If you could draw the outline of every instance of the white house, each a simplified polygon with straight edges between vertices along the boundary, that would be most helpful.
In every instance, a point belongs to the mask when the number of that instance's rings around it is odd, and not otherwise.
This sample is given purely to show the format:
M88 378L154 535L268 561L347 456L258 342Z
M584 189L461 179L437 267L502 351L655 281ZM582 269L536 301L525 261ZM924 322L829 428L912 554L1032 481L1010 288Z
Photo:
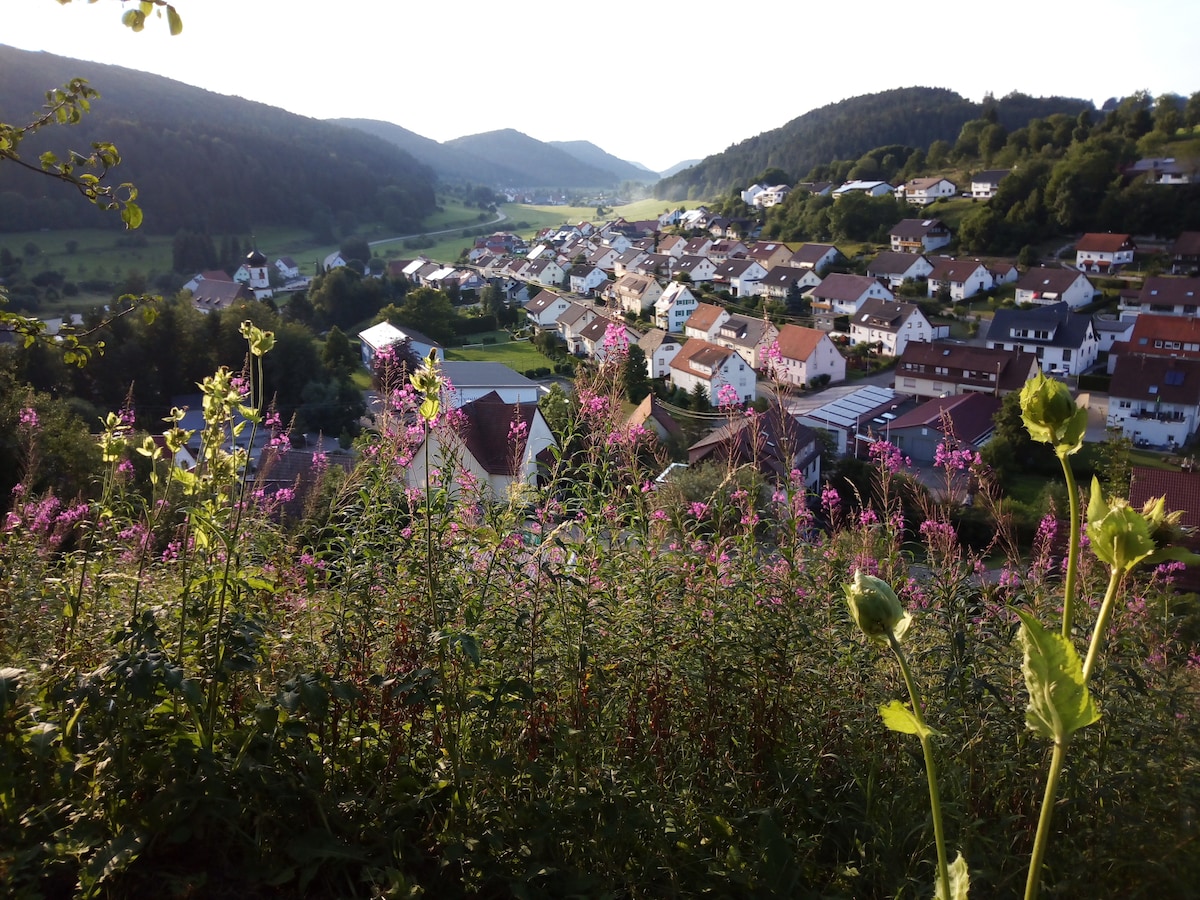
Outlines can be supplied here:
M717 305L700 302L686 321L684 330L686 338L711 341L715 335L718 327L732 315L726 310Z
M1125 353L1117 359L1110 382L1107 424L1109 428L1120 428L1125 436L1136 442L1145 442L1151 445L1177 448L1186 443L1196 431L1200 413L1200 361L1196 360Z
M565 297L554 292L543 289L534 296L525 306L525 311L529 320L541 330L557 330L557 320L570 306L571 301Z
M502 363L475 361L443 361L440 367L441 373L454 390L443 400L457 408L494 392L507 404L537 403L547 392L535 382Z
M739 194L743 202L749 205L753 205L756 197L764 191L767 190L767 186L760 183L756 183L751 185Z
M675 334L683 332L687 320L697 308L698 300L687 285L679 282L670 282L654 305L656 325L670 333Z
M810 292L813 314L817 327L823 331L834 331L836 318L854 315L868 299L895 300L892 292L878 280L870 277L840 273L833 273L825 277L821 284Z
M1096 292L1088 278L1082 273L1072 269L1037 267L1028 270L1017 282L1015 301L1018 304L1052 305L1064 301L1072 309L1091 303Z
M573 266L568 276L571 291L577 294L586 295L608 283L607 274L601 269L595 266L584 264Z
M1174 316L1197 315L1200 311L1200 277L1180 277L1148 276L1136 296L1122 293L1118 309L1121 318L1133 318L1143 312Z
M794 287L803 293L819 285L822 280L815 270L795 268L788 264L772 267L761 281L761 292L772 299L782 300L786 298Z
M686 275L694 283L699 284L712 282L716 269L716 263L706 256L683 255L679 259L675 270L677 275Z
M1081 271L1097 273L1110 273L1133 262L1136 246L1129 234L1096 233L1087 233L1076 243L1076 267Z
M285 281L293 280L300 277L300 268L290 256L283 256L275 260L274 265L280 276Z
M1084 373L1095 364L1099 348L1099 340L1090 315L1073 313L1065 300L1056 303L1031 309L998 309L987 331L987 347L992 349L1017 350L1035 354L1043 370L1058 375L1076 375Z
M845 259L844 255L833 245L813 243L806 243L796 250L790 259L789 264L797 268L810 269L820 274L831 265Z
M673 384L691 394L699 385L711 404L716 405L721 401L719 393L722 386L731 385L742 402L750 402L756 398L756 374L752 366L734 350L699 339L693 339L685 342L670 364L670 379Z
M629 273L618 278L610 287L608 293L623 311L638 314L651 310L662 295L664 289L653 276Z
M903 187L903 199L912 204L922 206L927 205L939 199L954 197L958 192L957 187L950 180L940 177L923 177L910 180Z
M900 356L910 341L933 341L933 327L917 305L912 303L874 299L868 299L855 314L850 317L850 345L862 343L878 346L880 355Z
M713 284L719 286L728 286L733 296L756 296L760 293L761 281L767 274L766 268L755 260L744 258L732 258L717 265L713 277Z
M892 252L927 253L948 245L952 238L950 229L940 219L903 219L888 232Z
M756 194L748 203L763 209L769 208L782 203L791 192L792 188L785 184L781 184L768 187Z
M827 375L830 381L836 382L845 380L846 361L825 331L786 323L780 328L777 340L779 359L769 365L771 375L780 381L800 387L812 384L816 379Z
M536 403L509 403L493 392L460 407L462 425L457 429L433 429L419 447L407 469L406 482L410 487L424 488L426 471L446 473L455 466L474 475L480 485L486 488L487 498L500 502L507 500L518 486L536 484L541 459L557 442Z
M836 199L851 193L863 193L870 197L877 197L886 195L894 192L896 187L885 181L850 180L832 191L832 196Z
M928 297L936 297L939 291L945 290L952 302L960 302L994 287L994 278L987 266L977 260L958 260L942 257L933 259L933 270L927 277Z
M867 266L867 275L885 282L894 290L899 287L906 281L928 278L934 267L923 254L914 254L885 251L878 254Z
M668 378L670 370L670 364L682 347L682 342L676 337L659 328L654 328L638 339L637 344L645 355L648 374L651 379Z
M760 369L769 347L773 346L778 336L778 330L774 324L763 319L740 315L729 315L717 326L710 342L735 350L756 369Z
M408 327L399 328L386 321L372 326L357 334L361 344L362 359L364 366L370 369L373 365L375 357L380 351L394 344L408 340L414 354L423 359L428 357L433 350L437 360L445 360L444 351L441 346L416 330Z
M970 194L973 199L989 199L995 195L1001 181L1009 174L1011 170L987 170L976 173L972 176Z

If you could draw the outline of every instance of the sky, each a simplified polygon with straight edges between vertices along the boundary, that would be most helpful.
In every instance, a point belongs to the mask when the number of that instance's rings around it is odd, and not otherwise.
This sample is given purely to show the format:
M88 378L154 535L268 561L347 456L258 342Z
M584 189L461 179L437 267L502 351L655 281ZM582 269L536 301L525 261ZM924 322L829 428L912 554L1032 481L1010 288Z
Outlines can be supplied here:
M1200 4L1192 0L1143 0L1135 4L1105 0L1010 0L1005 4L967 2L914 14L878 0L857 0L839 22L837 8L787 0L763 0L743 6L720 3L570 3L502 4L472 0L174 0L185 28L172 38L163 17L136 35L119 23L124 0L3 0L0 44L147 71L220 93L251 99L315 118L368 118L388 121L438 141L510 127L540 140L588 140L617 156L660 171L685 159L702 158L826 104L862 94L915 85L950 88L973 100L1015 92L1104 100L1142 90L1189 95L1200 89Z

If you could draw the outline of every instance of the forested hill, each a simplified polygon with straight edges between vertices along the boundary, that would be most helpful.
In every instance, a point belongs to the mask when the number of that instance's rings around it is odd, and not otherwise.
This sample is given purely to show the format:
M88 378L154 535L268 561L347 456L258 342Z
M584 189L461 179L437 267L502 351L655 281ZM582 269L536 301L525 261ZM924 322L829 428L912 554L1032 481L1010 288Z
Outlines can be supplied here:
M813 167L838 159L853 159L874 148L894 144L923 148L938 140L955 141L964 122L979 118L994 107L999 124L1011 131L1024 125L1030 120L1062 112L1072 116L1095 107L1087 100L1057 97L1035 98L1016 93L984 104L973 102L946 88L908 87L855 97L810 111L779 128L742 141L692 167L660 181L654 189L657 197L673 200L714 197L727 193L734 185L747 185L768 168L780 169L794 180L803 178Z
M447 142L443 145L489 160L510 170L524 173L523 180L517 186L584 188L615 186L621 179L615 172L585 162L563 149L540 141L513 129L502 129L494 131L460 137Z
M434 208L433 172L396 146L360 131L289 113L271 106L213 93L157 76L122 68L0 46L0 120L17 125L31 122L45 102L45 92L81 76L102 94L77 126L49 128L21 144L22 157L35 162L40 152L50 150L64 158L68 149L87 150L93 140L115 143L123 160L113 173L116 182L134 182L149 231L172 233L182 228L235 233L267 225L309 226L317 217L377 218L400 230L415 225ZM78 202L70 188L9 164L0 166L0 230L120 224L115 215L105 216Z

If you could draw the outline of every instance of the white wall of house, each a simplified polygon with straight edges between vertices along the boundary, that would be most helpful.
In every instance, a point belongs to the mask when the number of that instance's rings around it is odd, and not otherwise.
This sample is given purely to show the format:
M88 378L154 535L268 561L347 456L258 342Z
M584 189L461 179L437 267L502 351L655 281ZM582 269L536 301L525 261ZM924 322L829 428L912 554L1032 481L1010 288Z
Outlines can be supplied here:
M1195 432L1197 427L1198 411L1196 407L1173 404L1152 404L1139 399L1123 398L1114 393L1109 397L1107 424L1108 428L1119 428L1125 436L1136 442L1145 441L1152 445L1181 447Z

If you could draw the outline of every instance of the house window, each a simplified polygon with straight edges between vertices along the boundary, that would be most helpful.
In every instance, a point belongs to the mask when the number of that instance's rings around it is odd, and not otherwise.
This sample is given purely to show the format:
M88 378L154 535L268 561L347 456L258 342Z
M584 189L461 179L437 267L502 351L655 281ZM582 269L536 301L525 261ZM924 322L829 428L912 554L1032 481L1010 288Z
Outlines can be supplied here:
M1062 357L1064 362L1070 361L1072 357L1072 350L1068 348L1062 351Z
M948 375L948 367L936 366L935 369L935 373L939 375Z
M902 386L906 388L916 388L916 379L910 378L902 378Z

